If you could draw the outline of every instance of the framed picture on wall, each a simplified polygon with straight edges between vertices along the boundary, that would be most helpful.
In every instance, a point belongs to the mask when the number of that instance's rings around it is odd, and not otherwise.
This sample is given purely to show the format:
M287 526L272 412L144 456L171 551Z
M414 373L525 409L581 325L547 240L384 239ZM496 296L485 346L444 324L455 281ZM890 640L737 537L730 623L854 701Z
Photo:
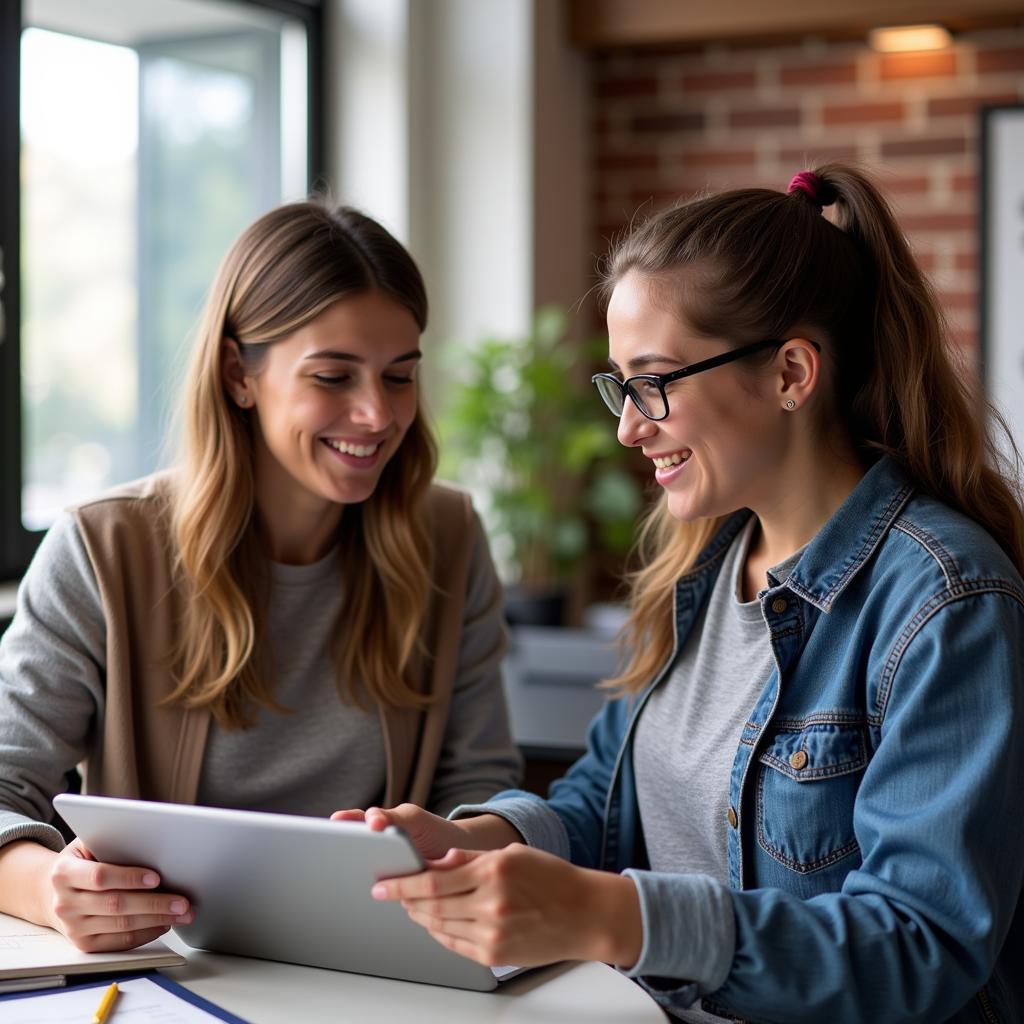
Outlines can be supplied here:
M980 192L981 196L980 243L980 343L983 378L988 397L1004 415L1019 448L1024 452L1024 104L984 107L981 112Z

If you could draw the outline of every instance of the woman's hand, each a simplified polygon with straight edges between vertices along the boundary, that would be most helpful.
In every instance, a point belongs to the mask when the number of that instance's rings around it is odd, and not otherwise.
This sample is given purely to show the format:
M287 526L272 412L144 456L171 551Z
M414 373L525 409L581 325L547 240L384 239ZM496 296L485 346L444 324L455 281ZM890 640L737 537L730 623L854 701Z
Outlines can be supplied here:
M51 894L50 913L52 925L84 952L104 952L126 950L146 943L167 932L172 925L189 923L194 919L188 901L182 896L152 891L160 882L159 874L147 868L113 865L96 861L80 840L76 839L54 858L49 874Z
M373 807L364 810L355 809L335 811L330 820L364 821L372 831L381 831L392 824L404 830L423 858L430 860L439 858L455 847L470 849L496 849L509 843L521 841L521 836L515 828L496 815L486 814L455 821L437 816L412 803L405 803L389 809Z
M378 882L371 891L375 899L400 900L410 916L445 947L488 966L505 965L533 966L565 959L598 960L629 967L639 958L642 944L642 924L635 884L626 876L580 868L550 854L515 844L485 853L455 849L430 864L427 872Z
M390 825L395 825L404 830L423 858L432 859L442 857L451 847L460 845L466 837L457 823L433 814L410 802L388 809L373 807L363 810L354 809L336 811L331 816L331 820L353 821L365 821L371 831L382 831Z

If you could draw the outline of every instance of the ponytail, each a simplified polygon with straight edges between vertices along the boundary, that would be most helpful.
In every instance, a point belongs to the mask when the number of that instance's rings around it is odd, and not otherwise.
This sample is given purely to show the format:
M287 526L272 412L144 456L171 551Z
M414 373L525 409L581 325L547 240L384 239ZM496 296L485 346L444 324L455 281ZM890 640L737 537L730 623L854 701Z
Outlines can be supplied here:
M881 193L860 171L834 162L795 176L788 193L747 188L701 199L655 215L617 245L606 264L601 288L606 301L617 282L632 270L654 280L674 280L681 269L696 273L700 287L674 288L684 319L702 336L730 338L737 346L766 338L787 338L797 325L816 331L834 363L837 412L853 442L869 462L884 454L896 461L916 488L976 521L995 538L1020 573L1024 574L1024 523L1018 479L1020 456L1002 417L970 390L966 369L952 358L939 305ZM673 651L672 585L689 570L721 521L677 522L670 516L664 496L648 513L637 546L640 568L630 576L630 615L620 638L631 659L609 686L634 693L644 686ZM990 425L1005 439L1005 457L988 432Z
M970 391L966 368L951 356L944 319L930 285L915 261L889 206L874 185L861 174L840 164L827 164L814 172L835 194L835 224L859 245L872 272L873 301L868 335L872 343L872 368L849 379L862 378L855 393L840 391L840 405L846 408L854 435L864 446L894 458L918 488L978 522L998 541L1020 572L1024 573L1024 528L1018 479L1020 457L1006 423L992 405ZM1009 458L1004 456L987 428L992 427L1002 435ZM837 352L842 387L844 351Z

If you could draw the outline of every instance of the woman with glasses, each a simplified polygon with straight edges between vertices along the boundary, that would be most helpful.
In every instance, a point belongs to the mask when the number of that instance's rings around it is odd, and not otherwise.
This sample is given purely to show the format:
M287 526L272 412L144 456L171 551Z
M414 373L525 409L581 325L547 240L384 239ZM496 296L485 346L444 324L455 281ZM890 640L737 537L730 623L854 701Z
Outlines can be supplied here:
M703 198L655 216L618 245L605 277L611 370L593 379L625 445L641 448L664 494L641 529L623 663L611 700L590 728L587 751L547 798L511 791L442 821L409 807L366 812L372 827L403 823L432 861L426 873L377 884L376 897L399 900L444 945L485 963L534 964L557 959L604 959L633 976L677 1019L789 1022L1024 1021L1024 914L1020 913L1024 856L1024 526L1018 496L961 366L950 356L935 300L884 199L860 172L835 164L795 176L787 193L751 189Z
M50 804L70 769L83 762L86 790L98 794L322 816L342 805L412 800L441 813L518 783L520 763L509 733L499 667L505 644L501 592L477 518L464 492L432 482L436 449L420 405L417 377L428 305L421 275L407 251L374 220L320 200L289 204L265 214L241 234L221 265L200 324L183 395L184 450L180 466L98 497L63 515L44 540L20 589L16 616L0 644L0 911L56 927L87 952L131 948L193 918L187 898L164 890L147 865L96 865L78 840L65 847Z

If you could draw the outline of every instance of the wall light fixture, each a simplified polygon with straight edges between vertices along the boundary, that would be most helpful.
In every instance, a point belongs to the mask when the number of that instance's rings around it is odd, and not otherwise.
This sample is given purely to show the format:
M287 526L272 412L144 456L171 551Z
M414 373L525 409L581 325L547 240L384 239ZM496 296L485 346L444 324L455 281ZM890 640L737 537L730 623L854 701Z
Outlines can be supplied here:
M939 24L918 24L875 28L870 31L868 37L869 45L875 50L881 52L899 52L934 50L944 49L952 44L951 32Z

